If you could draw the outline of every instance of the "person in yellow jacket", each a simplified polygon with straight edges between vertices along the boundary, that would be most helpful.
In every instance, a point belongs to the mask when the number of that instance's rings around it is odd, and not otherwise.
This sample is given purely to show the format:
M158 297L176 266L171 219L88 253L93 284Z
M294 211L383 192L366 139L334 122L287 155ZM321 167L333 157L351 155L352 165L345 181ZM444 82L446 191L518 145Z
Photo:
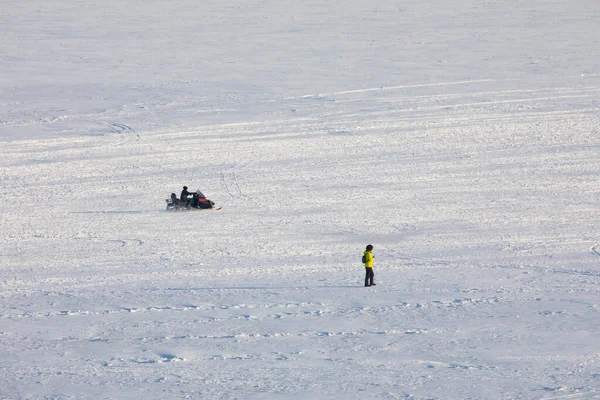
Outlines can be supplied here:
M363 260L366 272L365 281L365 287L373 286L377 285L374 282L374 273L373 271L374 255L372 254L373 246L369 244L366 247L366 249L363 254Z

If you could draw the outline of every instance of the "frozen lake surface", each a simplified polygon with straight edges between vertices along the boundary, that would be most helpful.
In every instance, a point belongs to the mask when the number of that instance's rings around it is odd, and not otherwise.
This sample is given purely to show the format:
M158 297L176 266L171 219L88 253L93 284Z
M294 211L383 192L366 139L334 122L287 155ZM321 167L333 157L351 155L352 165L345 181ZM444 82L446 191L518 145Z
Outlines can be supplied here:
M0 177L2 194L0 253L0 399L589 399L600 398L600 238L597 218L600 193L600 5L595 1L416 1L290 2L236 0L231 2L108 1L100 4L63 0L5 1L0 16ZM165 212L165 199L185 185L197 188L223 208L219 211ZM359 260L367 243L374 245L376 287L363 288L364 269Z

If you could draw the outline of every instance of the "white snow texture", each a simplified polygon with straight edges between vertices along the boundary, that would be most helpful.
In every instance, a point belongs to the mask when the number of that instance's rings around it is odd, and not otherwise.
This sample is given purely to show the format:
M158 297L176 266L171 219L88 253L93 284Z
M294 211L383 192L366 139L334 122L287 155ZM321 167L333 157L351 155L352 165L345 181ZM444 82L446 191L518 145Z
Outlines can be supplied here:
M600 3L596 0L362 0L340 1L235 0L227 1L113 0L4 0L1 5L0 76L0 399L578 399L600 399L600 26ZM164 200L184 186L200 190L224 209L167 213ZM361 257L367 243L374 245L376 286L365 288Z

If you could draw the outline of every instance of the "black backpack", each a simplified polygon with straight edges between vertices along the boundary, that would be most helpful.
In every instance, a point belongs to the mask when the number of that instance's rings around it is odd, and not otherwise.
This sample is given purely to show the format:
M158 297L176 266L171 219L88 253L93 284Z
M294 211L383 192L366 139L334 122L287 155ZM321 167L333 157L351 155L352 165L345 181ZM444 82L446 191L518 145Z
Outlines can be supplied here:
M366 255L363 255L362 258L362 262L363 264L367 262L366 257Z

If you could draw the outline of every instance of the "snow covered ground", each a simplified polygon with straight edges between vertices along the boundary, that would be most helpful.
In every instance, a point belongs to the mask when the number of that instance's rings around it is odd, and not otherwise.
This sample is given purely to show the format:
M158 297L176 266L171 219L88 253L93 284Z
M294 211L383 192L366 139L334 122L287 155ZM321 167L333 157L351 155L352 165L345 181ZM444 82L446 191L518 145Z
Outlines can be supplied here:
M600 195L600 6L596 0L550 1L436 0L323 2L236 0L228 2L10 0L2 1L0 55L0 399L600 399L600 237L597 218ZM164 199L184 185L201 190L224 209L218 211L166 212ZM363 288L364 270L359 260L366 244L374 244L376 287Z

